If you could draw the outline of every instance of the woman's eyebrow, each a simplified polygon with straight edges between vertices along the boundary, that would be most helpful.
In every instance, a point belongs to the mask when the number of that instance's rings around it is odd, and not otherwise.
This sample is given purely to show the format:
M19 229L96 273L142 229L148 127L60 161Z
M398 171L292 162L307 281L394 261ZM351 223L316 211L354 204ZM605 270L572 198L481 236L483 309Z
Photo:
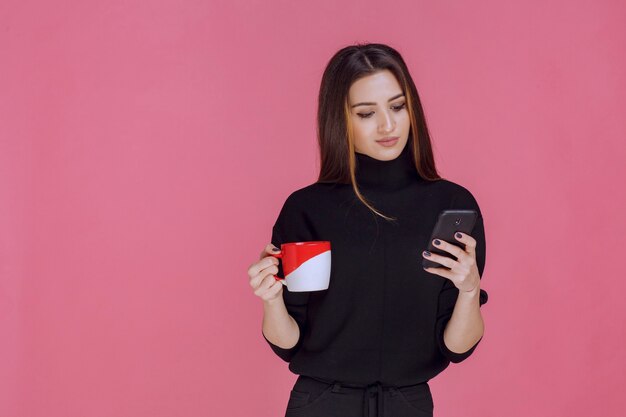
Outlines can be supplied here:
M353 108L358 106L371 105L375 105L378 103L372 102L363 102L352 105L351 108ZM405 95L402 92L390 98L388 101L389 102Z

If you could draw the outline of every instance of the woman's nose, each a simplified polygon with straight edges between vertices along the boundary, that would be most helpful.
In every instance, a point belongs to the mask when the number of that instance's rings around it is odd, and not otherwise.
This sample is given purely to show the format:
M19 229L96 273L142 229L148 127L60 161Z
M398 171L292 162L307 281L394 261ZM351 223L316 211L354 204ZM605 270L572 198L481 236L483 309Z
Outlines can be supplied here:
M379 124L379 130L382 132L391 132L394 130L395 124L393 119L392 116L391 116L387 114L383 114L382 119Z

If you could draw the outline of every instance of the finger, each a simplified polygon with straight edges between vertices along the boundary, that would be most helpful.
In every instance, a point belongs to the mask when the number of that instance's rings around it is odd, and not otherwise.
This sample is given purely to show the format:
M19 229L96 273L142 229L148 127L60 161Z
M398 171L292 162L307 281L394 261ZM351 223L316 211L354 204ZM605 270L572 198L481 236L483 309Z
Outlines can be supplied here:
M275 275L275 270L270 267L270 268L264 270L258 275L251 279L250 283L251 287L255 289L255 293L261 287L268 277L270 277L275 280L276 279L272 277ZM273 268L276 268L275 265Z
M262 270L267 268L273 265L278 265L278 260L272 257L266 257L252 264L249 268L247 272L250 279L252 279L256 276L260 274Z
M465 244L465 250L470 254L474 254L475 256L475 250L477 242L476 241L472 236L461 232L456 232L454 236L456 240L457 240Z
M431 252L425 251L422 252L422 257L424 258L448 267L451 268L458 262L448 257L436 254ZM429 253L429 255L426 254Z
M265 292L266 293L262 293L262 298L267 299L274 298L280 290L279 286L283 286L279 283L278 286L274 284L268 288Z
M265 298L272 298L276 296L277 294L281 292L283 285L279 282L275 280L274 281L270 286L265 294L264 293Z
M251 274L249 271L250 277L250 285L255 289L263 279L269 274L276 275L278 272L278 265L274 263L275 258L268 257L257 263L254 265L258 265L262 263L266 265L259 269L258 272Z
M264 251L260 253L262 254L258 261L252 264L248 269L248 275L252 277L253 276L259 273L260 269L266 268L272 264L277 265L279 264L279 259L274 256L269 255ZM277 253L279 252L274 252Z
M276 254L280 253L280 248L278 248L272 244L271 243L267 245L261 253L259 258L261 259L269 254Z
M276 278L273 273L270 283L269 288L271 291L272 289L276 290L276 287L282 287L283 285L280 279L276 279Z
M283 284L278 283L272 274L268 274L263 278L259 285L255 290L255 294L258 295L262 294L271 288L271 287L276 284L281 285Z
M464 250L455 245L449 243L441 239L433 239L433 245L439 249L443 250L453 255L459 259L466 254Z
M423 269L427 272L444 277L445 278L449 279L454 282L455 274L450 270L448 270L444 268L438 267L440 268L434 267L424 267Z
M275 282L275 277L278 273L278 266L274 265L271 266L263 270L259 275L261 277L259 281L260 282L269 278L270 276ZM269 284L273 282L268 280Z

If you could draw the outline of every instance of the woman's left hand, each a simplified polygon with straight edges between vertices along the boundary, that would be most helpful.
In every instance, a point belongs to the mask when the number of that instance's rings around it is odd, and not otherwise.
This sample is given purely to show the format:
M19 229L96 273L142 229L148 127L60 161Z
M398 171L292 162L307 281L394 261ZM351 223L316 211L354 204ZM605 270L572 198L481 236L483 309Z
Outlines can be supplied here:
M455 256L458 260L432 253L427 257L424 250L422 257L450 268L450 270L441 267L439 268L432 267L424 268L426 271L450 279L461 292L466 292L479 291L480 277L477 266L475 250L476 246L476 240L469 235L460 232L456 232L454 237L460 242L465 244L466 251L441 239L435 239L433 242L434 246ZM438 240L439 244L435 244Z

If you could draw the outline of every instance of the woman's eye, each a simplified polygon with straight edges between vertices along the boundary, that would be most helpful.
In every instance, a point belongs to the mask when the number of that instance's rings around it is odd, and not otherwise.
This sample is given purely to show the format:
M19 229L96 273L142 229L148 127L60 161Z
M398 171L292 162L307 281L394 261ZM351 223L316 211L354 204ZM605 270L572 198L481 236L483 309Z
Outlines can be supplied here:
M393 108L396 112L400 111L405 108L406 104L407 103L403 103L401 104L396 106L392 106L392 110ZM365 114L361 113L357 113L357 115L361 118L366 118L370 117L373 113L374 112L372 112Z

